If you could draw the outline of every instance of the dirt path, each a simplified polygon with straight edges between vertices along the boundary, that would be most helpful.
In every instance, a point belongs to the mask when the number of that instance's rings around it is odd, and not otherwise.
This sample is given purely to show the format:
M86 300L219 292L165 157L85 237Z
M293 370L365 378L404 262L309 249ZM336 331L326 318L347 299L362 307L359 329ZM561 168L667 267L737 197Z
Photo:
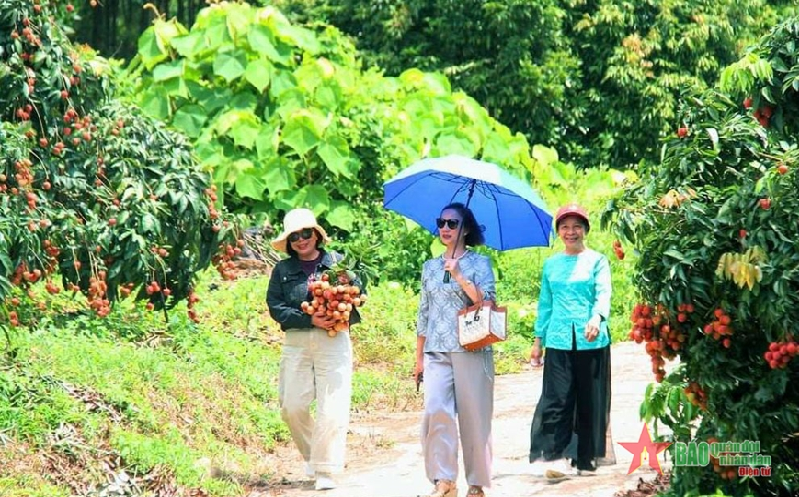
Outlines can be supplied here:
M531 418L541 390L542 370L531 370L518 374L497 377L495 393L494 444L494 476L492 488L485 490L488 497L561 496L612 497L617 491L633 489L640 478L651 479L656 475L653 470L641 467L631 475L626 475L633 456L617 443L637 441L642 427L638 414L645 388L652 380L651 365L641 346L631 342L614 345L612 351L612 403L611 426L617 465L601 467L594 476L579 477L552 485L530 475L527 459ZM413 497L426 495L432 487L424 475L419 439L420 411L367 416L354 416L351 425L349 462L346 473L339 478L339 488L324 492L313 491L312 483L302 475L301 459L293 452L285 456L292 459L283 461L290 472L284 475L284 484L271 488L271 495L285 497ZM460 496L464 496L468 487L461 474L458 484Z

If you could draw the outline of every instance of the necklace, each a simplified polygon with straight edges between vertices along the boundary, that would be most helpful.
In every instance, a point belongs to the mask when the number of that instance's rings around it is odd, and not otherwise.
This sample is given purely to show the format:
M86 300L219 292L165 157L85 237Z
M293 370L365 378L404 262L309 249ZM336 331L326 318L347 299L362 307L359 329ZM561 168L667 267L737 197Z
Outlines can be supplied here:
M464 249L464 251L458 256L453 258L449 258L445 256L446 254L446 250L442 255L441 257L445 260L459 260L463 258L469 251L468 249Z

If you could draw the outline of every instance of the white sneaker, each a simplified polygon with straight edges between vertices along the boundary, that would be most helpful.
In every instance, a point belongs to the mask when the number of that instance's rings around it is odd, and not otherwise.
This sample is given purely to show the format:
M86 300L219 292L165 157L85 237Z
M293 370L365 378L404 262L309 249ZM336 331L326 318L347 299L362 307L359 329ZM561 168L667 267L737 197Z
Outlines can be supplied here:
M541 459L537 459L536 461L532 463L530 473L533 476L540 477L544 477L547 470L551 467L552 463Z
M577 475L577 471L576 470L567 459L559 459L561 460L554 461L550 467L545 471L545 476L549 482L553 483L561 481Z
M317 473L316 475L315 490L327 490L336 488L337 484L329 474L321 473Z
M308 462L306 461L304 466L304 470L305 474L307 477L312 478L315 476L315 472L312 465Z

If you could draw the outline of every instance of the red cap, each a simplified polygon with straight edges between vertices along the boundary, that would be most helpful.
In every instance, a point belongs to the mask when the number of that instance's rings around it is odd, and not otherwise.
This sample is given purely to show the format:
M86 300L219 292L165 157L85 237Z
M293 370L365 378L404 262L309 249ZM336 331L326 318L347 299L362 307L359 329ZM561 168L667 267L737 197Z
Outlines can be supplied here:
M587 227L590 227L589 217L587 211L582 207L576 204L569 204L562 207L556 212L555 221L556 227L563 218L570 216L576 216L582 218L585 222Z

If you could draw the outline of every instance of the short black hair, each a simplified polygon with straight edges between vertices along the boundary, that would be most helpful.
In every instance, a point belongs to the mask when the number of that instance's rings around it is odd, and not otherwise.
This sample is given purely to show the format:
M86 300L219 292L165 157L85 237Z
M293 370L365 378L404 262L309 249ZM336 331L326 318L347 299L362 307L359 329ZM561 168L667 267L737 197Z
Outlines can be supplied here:
M485 228L479 225L478 224L472 211L463 204L459 202L447 204L441 211L442 212L449 209L457 211L463 220L462 225L462 229L469 232L464 237L465 246L479 246L485 244L485 238L483 232Z

